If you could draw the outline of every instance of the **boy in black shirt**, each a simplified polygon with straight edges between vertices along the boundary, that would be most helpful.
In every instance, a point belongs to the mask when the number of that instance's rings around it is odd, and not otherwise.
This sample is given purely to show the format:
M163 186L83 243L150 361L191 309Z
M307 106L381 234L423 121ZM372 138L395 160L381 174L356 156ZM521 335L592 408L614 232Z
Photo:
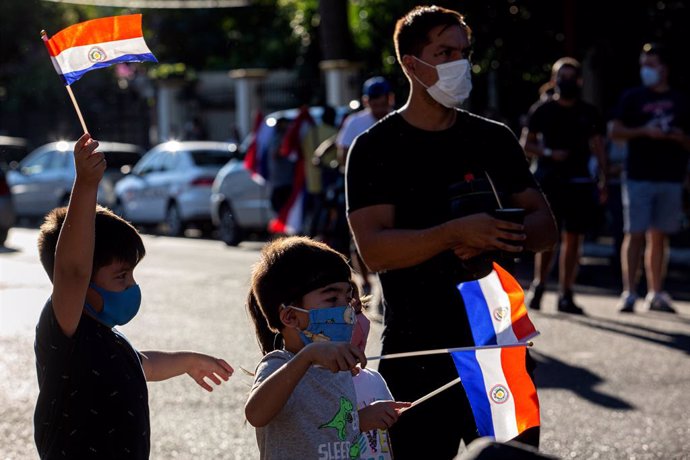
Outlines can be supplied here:
M143 243L136 229L107 209L95 206L98 187L106 165L103 153L95 151L99 144L85 133L77 142L74 149L76 176L68 208L58 208L50 212L41 228L38 245L41 261L53 284L52 294L41 314L36 330L35 349L39 391L34 417L35 439L40 458L95 458L99 459L148 458L150 446L149 414L146 381L161 381L187 372L204 389L213 391L206 378L218 384L229 378L234 369L224 360L193 352L138 352L114 326L125 324L135 316L142 297L133 276L134 269L145 254Z

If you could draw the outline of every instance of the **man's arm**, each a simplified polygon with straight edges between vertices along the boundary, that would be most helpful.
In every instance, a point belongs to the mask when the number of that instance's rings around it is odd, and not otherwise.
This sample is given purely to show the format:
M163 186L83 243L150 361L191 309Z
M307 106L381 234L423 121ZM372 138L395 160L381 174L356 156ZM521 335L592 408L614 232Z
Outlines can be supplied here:
M526 236L524 243L524 248L534 252L539 252L552 249L556 244L558 240L558 231L556 223L550 207L541 192L534 188L528 188L523 191L511 196L511 201L513 206L525 209L524 229Z
M481 213L455 219L436 226L421 230L399 229L394 228L394 205L375 205L353 211L348 217L357 247L364 261L371 270L379 272L392 269L407 268L423 262L446 250L452 249L459 258L467 259L488 250L498 249L510 252L521 252L522 247L504 243L501 239L521 241L525 238L522 225L496 219L485 213ZM537 207L531 200L527 200L531 206ZM536 223L543 221L529 217Z
M83 134L74 146L76 177L70 198L67 214L57 242L54 267L52 299L53 311L60 327L66 336L71 337L75 332L80 320L87 290L92 274L93 259L95 239L95 214L98 185L104 173L106 164L103 154L95 151L99 144L87 134Z

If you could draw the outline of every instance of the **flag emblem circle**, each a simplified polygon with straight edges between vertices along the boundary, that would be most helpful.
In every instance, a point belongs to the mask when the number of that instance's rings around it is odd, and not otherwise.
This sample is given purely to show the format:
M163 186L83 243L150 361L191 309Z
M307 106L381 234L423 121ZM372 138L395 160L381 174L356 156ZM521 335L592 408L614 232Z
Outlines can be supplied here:
M88 57L89 61L94 63L99 62L106 60L107 57L105 51L101 48L97 46L95 46L90 49L88 53Z
M507 388L500 384L496 384L490 391L490 396L493 401L498 404L501 404L505 402L509 399L509 393Z
M495 309L494 308L493 314L494 318L498 321L501 321L507 316L508 312L508 308L504 307L499 307Z

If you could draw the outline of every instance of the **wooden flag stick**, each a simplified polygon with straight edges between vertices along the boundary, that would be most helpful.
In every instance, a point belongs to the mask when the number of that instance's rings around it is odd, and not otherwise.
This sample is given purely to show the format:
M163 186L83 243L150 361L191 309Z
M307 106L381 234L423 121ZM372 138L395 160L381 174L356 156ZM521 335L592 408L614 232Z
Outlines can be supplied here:
M84 133L89 133L87 128L82 114L78 104L74 95L71 89L70 85L66 85L66 89L76 111L82 127ZM41 30L40 34L43 41L47 44L49 39L46 30ZM59 67L55 59L51 58L52 62L59 74L61 74Z
M420 398L415 401L408 407L401 409L401 413L427 400L436 395L457 384L461 382L460 376L452 381L435 390Z
M89 132L88 131L82 114L80 110L79 106L73 93L70 85L66 85L66 89L69 95L74 107L76 111L82 127L85 134Z
M518 343L505 345L491 345L466 347L450 348L404 352L370 357L366 357L368 361L398 358L418 356L437 354L446 353L450 353L458 351L471 351L500 348L523 347L529 347L533 346L533 341L527 341Z

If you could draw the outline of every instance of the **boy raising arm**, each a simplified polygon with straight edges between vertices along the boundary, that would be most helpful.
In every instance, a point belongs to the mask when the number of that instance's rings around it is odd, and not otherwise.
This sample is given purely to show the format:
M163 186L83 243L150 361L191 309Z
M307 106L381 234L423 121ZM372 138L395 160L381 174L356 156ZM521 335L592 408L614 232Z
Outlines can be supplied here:
M68 208L57 208L48 214L39 234L39 251L42 263L53 283L53 292L42 312L37 326L35 347L39 392L34 418L36 446L42 459L60 455L73 458L148 458L150 446L149 414L146 381L157 381L187 373L205 390L212 391L206 377L218 385L234 371L224 360L193 352L138 352L114 326L126 324L137 314L142 296L133 276L134 269L145 254L144 243L134 227L108 210L96 205L98 186L106 166L104 155L97 151L98 143L85 133L77 142L74 149L76 176Z

